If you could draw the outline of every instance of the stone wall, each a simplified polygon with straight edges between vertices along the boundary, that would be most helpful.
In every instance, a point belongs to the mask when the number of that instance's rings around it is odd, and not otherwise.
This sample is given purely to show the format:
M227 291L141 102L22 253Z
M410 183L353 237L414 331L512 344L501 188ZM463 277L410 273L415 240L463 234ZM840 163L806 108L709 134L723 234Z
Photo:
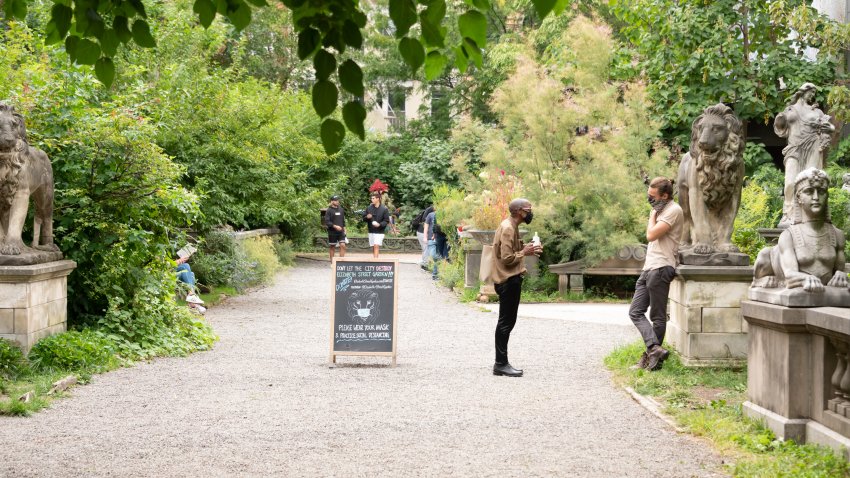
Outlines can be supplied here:
M847 457L850 445L850 355L850 309L830 307L794 308L752 301L742 301L742 313L749 325L748 374L748 400L744 405L744 414L762 421L780 438L793 439L800 443L816 443L831 447L838 453Z

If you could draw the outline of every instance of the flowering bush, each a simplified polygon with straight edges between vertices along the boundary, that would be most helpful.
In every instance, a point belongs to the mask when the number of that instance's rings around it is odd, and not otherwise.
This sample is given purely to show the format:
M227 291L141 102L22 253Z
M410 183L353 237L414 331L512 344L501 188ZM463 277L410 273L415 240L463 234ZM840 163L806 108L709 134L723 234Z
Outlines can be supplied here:
M492 172L484 171L478 175L485 183L485 187L481 192L476 202L477 206L472 215L471 221L474 227L481 230L495 230L503 220L509 216L508 204L515 198L521 196L521 184L518 178L508 174L503 170L499 169Z

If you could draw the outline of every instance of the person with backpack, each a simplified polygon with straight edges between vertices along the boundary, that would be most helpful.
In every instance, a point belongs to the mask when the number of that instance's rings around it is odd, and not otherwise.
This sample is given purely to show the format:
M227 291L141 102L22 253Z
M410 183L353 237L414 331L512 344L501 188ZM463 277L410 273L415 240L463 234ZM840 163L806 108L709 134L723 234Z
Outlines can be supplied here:
M428 256L428 242L425 236L424 228L425 226L425 219L433 210L433 206L429 206L419 213L410 223L411 229L415 230L422 252L421 258L419 264L423 269L427 268Z
M438 276L438 262L446 257L443 251L446 241L446 236L443 234L437 221L437 210L436 206L432 206L432 210L426 217L423 229L427 242L429 255L433 262L432 279L436 280Z

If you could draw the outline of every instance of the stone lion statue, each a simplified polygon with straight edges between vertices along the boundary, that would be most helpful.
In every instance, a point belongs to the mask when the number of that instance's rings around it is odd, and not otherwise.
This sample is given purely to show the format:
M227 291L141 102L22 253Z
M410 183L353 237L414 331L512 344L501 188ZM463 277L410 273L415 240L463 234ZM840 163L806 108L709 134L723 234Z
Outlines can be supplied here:
M7 104L0 103L0 255L19 255L26 252L22 239L22 229L27 216L29 197L33 197L35 208L32 247L44 251L59 251L53 241L52 221L54 192L53 172L50 161L43 151L29 146L23 117Z
M740 252L731 242L733 224L739 207L744 173L743 153L745 146L741 122L728 106L721 104L708 107L693 123L690 151L684 155L678 171L679 199L685 218L682 249L690 249L697 254L710 254L715 252L734 253Z

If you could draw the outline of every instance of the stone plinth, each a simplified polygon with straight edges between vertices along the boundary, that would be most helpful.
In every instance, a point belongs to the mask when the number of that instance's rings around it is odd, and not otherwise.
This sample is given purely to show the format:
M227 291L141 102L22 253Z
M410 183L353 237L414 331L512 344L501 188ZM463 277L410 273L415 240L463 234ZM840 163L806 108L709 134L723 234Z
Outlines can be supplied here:
M838 453L847 457L850 446L850 368L848 364L850 349L850 309L830 307L796 308L745 300L741 303L743 316L748 325L750 337L748 355L748 400L744 405L744 414L763 421L778 437L804 443L816 443L832 447Z
M67 277L76 266L75 262L69 259L47 263L23 266L0 266L0 337L17 342L26 354L39 339L65 331L67 323Z
M749 265L749 255L741 253L732 253L726 252L722 253L700 254L693 252L693 248L679 252L679 263L683 265L708 266L745 266Z
M483 246L479 243L472 241L464 241L463 248L465 253L464 276L464 284L465 288L474 288L478 286L480 280L479 275L481 265L482 251Z
M677 275L670 287L668 311L670 318L667 328L666 338L679 352L684 364L690 366L740 366L745 363L747 355L747 327L741 315L740 303L747 298L747 292L752 280L753 268L748 266L692 266L684 265L677 268Z
M750 300L788 307L850 307L850 295L846 288L842 288L826 286L823 292L807 292L800 288L789 289L781 288L772 288L752 287L749 291L748 296Z
M774 246L778 243L778 239L782 232L786 230L786 228L759 228L757 231L759 234L765 241L768 246Z

